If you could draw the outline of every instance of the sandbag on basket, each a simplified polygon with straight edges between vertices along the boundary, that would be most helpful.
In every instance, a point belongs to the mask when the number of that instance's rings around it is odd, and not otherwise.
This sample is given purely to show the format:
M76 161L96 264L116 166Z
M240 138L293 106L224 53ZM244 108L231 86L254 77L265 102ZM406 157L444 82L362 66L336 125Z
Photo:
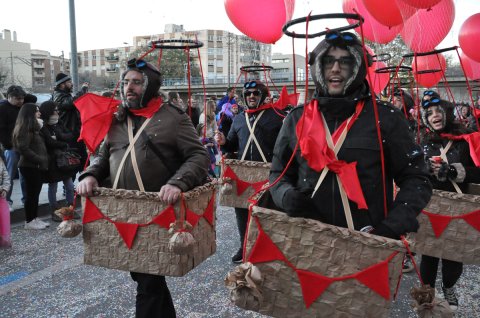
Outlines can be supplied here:
M268 182L268 180L271 163L258 162L232 159L224 159L221 166L222 168L220 186L220 205L241 208L247 208L249 204L248 199L252 194L261 189L264 184Z
M173 206L168 206L159 201L158 192L145 192L132 190L97 188L94 192L94 196L81 199L84 210L83 225L84 251L84 263L114 269L169 276L183 276L215 252L216 248L215 215L215 183L207 183L183 194L186 209L181 212L181 199ZM186 230L190 228L195 242L193 248L189 253L180 255L175 253L169 249L169 242L173 234L168 232L170 227L182 220L181 215L185 215L186 220L183 224L192 226L185 226Z
M240 268L227 276L226 283L231 291L231 300L239 307L275 317L388 317L390 302L400 277L405 249L402 242L361 232L346 229L303 218L291 218L279 211L254 206L248 229L246 251L247 264L252 263L254 268L248 269ZM252 274L248 279L238 279L238 284L232 281L241 271ZM245 285L259 287L246 289Z
M480 195L462 194L437 190L434 190L430 201L423 211L417 218L419 222L420 226L417 233L410 233L409 237L412 241L412 250L420 254L457 261L467 264L480 264Z

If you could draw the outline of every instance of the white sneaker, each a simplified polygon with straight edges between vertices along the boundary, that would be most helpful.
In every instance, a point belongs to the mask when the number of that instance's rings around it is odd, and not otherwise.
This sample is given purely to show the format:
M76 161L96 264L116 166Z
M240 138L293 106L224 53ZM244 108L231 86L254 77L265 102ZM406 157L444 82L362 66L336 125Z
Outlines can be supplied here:
M26 221L24 227L24 228L28 230L42 230L46 228L47 227L39 223L38 223L35 219L27 223Z
M42 220L37 217L38 218L36 218L33 220L40 224L46 227L49 227L50 225L50 223L42 221Z

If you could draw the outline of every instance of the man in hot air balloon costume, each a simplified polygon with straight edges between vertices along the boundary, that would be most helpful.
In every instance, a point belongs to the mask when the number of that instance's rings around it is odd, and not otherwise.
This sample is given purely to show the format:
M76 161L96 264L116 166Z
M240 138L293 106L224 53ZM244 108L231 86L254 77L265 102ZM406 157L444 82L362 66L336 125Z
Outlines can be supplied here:
M98 183L109 177L113 181L119 170L118 189L139 190L140 186L134 171L135 160L145 191L158 192L159 199L166 204L174 204L182 193L200 184L206 179L209 160L206 150L198 140L198 136L188 116L183 110L163 102L158 92L161 84L161 73L152 65L142 60L128 60L127 70L121 75L121 91L122 101L115 116L95 162L81 175L77 190L80 195L89 196ZM176 317L173 302L164 276L131 272L132 279L138 283L136 301L136 317ZM129 145L129 134L140 135L133 149L136 159L128 158L122 167L122 159Z
M367 68L361 43L353 33L330 31L309 56L312 77L316 87L315 95L308 105L297 107L287 116L276 141L270 176L270 184L281 178L270 190L275 204L292 217L305 217L342 227L348 227L344 209L350 207L354 229L396 239L408 232L416 231L419 227L416 217L429 201L432 191L421 148L412 141L405 116L386 103L376 100L379 118L377 127L373 101L366 78ZM393 192L394 180L399 189L394 199ZM291 164L286 166L295 148L296 150ZM368 65L372 61L367 52ZM382 132L379 139L377 128ZM349 199L342 202L342 196ZM327 173L320 178L323 170Z

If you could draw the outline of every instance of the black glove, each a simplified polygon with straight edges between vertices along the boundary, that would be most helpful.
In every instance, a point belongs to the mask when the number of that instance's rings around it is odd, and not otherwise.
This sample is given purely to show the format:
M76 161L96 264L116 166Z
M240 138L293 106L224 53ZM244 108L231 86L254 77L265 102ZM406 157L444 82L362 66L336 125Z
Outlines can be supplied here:
M283 208L287 214L292 217L303 217L315 219L319 219L318 215L315 210L316 210L315 204L311 197L306 193L304 193L295 189L290 189L285 192L282 202Z
M374 228L372 232L369 232L372 234L385 237L390 238L397 240L400 239L400 235L398 235L389 228L389 227L382 223L381 223L376 227Z
M447 178L451 180L455 180L458 174L456 168L452 165L450 165L444 162L441 166L438 172L437 179L438 177L438 180L443 182L447 180Z

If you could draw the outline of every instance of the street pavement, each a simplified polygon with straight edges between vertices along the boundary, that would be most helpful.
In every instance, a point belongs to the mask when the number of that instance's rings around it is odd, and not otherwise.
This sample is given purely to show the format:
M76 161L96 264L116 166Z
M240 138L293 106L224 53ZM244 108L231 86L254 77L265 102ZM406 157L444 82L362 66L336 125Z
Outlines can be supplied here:
M23 229L21 205L15 203L17 210L12 213L12 234L13 248L0 250L0 318L31 317L113 317L134 317L135 297L135 285L127 272L102 268L83 264L83 245L81 235L70 239L60 237L56 232L57 223L51 222L51 226L46 230L38 231L28 231ZM218 206L217 211L217 252L199 266L181 278L167 278L177 312L178 317L194 318L207 317L267 317L256 313L240 309L230 303L229 294L223 283L224 276L235 266L229 260L240 244L233 208ZM456 286L461 305L455 317L475 318L480 316L480 266L465 266L464 274ZM398 297L393 304L390 318L417 317L410 305L409 289L419 283L415 273L408 273L403 276ZM46 206L46 186L44 186L40 200L43 221L51 221ZM17 179L14 200L19 202L20 198ZM62 199L60 184L57 199Z

